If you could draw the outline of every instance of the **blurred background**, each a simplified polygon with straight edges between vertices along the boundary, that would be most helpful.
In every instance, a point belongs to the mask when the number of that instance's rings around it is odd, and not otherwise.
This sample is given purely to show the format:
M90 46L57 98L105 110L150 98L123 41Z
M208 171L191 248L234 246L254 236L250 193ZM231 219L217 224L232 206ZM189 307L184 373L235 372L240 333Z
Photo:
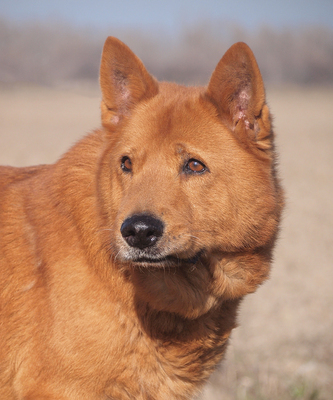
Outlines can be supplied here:
M267 100L274 116L280 173L287 197L287 204L270 280L243 301L239 316L239 327L234 330L226 357L201 395L200 400L333 400L333 132L333 0L228 1L208 0L129 1L77 0L0 0L0 163L18 166L54 162L72 144L86 133L100 125L98 75L100 57L105 38L110 35L116 36L130 46L143 61L149 71L160 80L172 80L185 84L206 84L219 59L232 43L245 40L255 53L266 84Z
M0 80L6 82L21 81L48 84L77 80L87 80L96 82L98 75L99 59L104 38L109 35L120 37L144 60L147 67L159 79L170 79L185 83L205 83L224 50L236 41L246 41L256 54L265 80L270 83L315 84L333 83L333 2L329 0L310 1L306 0L253 1L237 0L232 2L216 0L179 0L157 1L149 0L129 1L57 0L56 2L32 0L0 0Z

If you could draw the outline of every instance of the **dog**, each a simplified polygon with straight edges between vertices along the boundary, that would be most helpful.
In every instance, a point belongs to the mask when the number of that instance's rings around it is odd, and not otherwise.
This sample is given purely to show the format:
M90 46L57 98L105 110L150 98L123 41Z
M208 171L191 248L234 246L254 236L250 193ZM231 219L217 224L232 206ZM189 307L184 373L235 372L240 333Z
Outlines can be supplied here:
M54 164L23 168L0 167L0 398L8 400L89 400L151 400L190 399L197 394L223 357L231 331L235 327L238 304L245 295L254 291L268 277L283 204L283 192L277 175L271 116L265 100L264 84L253 53L245 43L235 43L223 56L213 73L207 87L185 87L173 83L159 82L149 73L136 55L118 39L110 37L105 41L100 68L101 102L101 127L81 140Z

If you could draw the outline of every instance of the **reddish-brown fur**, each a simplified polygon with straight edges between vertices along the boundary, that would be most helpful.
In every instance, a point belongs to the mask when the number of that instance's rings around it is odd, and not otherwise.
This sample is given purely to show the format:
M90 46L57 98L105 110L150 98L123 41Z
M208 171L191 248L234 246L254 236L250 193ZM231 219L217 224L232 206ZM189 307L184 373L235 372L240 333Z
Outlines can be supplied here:
M101 65L102 111L102 127L79 142L55 164L21 169L6 167L0 168L0 398L8 400L84 399L151 400L189 399L197 393L223 356L231 330L235 327L237 306L244 295L252 292L267 278L283 202L282 193L276 176L271 120L265 97L263 82L253 54L243 42L231 47L218 64L207 88L189 88L169 83L159 83L148 73L139 59L119 40L109 37L105 43ZM133 223L133 216L147 216L163 226L162 235L151 234L153 245L131 245L138 237L134 231L124 235L124 222Z

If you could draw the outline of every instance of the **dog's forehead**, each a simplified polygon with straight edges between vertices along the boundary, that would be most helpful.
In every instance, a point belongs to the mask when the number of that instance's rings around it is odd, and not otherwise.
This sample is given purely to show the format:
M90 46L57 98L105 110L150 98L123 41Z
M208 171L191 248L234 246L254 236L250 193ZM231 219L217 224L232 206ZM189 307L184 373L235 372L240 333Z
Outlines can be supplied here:
M129 120L126 131L126 136L129 141L133 140L137 142L138 136L145 140L157 141L162 143L180 141L209 144L211 137L215 146L225 136L231 135L218 116L217 111L213 104L205 98L204 90L200 88L189 88L176 85L166 86L167 90L162 90L159 94L138 106Z
M210 165L219 165L231 160L232 155L235 159L240 153L234 135L222 122L218 116L213 105L207 105L198 97L183 97L177 102L165 102L162 96L155 98L139 106L128 121L124 132L119 138L115 151L119 157L125 154L129 156L135 164L142 161L152 163L157 167L166 164L170 165L171 160L175 161L181 159L195 158Z

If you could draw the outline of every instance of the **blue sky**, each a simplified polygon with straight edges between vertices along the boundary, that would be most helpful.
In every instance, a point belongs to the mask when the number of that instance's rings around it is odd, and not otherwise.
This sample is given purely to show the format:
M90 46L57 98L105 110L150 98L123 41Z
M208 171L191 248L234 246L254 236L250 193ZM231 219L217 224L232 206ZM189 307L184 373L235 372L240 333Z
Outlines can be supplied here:
M184 25L193 24L197 21L203 20L237 23L249 29L254 29L258 26L269 25L278 28L311 25L317 25L333 27L333 0L234 0L170 0L166 1L150 0L51 0L0 0L0 16L19 22L30 20L50 21L64 21L75 25L106 29L110 27L139 28L147 30L163 29L169 31L177 31Z

